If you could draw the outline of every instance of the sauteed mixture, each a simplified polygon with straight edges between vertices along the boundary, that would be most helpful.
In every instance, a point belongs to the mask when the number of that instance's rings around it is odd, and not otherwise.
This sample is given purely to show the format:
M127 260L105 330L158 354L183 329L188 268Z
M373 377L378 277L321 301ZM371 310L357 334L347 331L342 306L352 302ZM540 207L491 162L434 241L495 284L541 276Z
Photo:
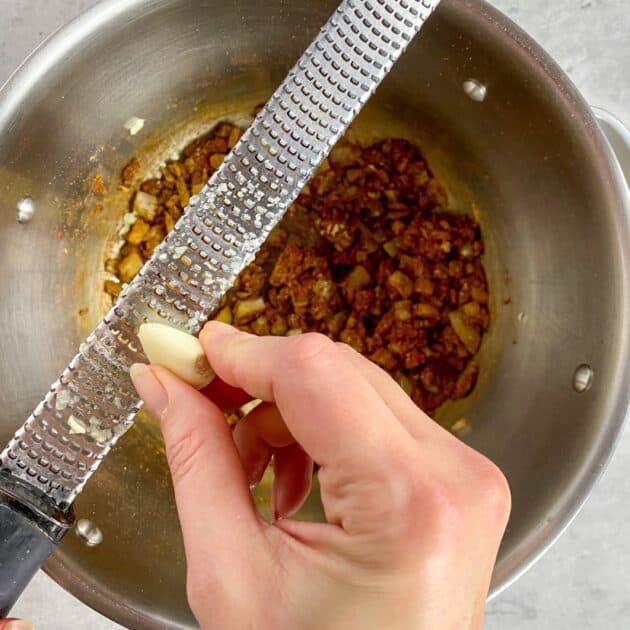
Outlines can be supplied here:
M448 400L466 397L477 383L478 367L474 358L489 323L488 286L481 258L484 247L479 225L473 217L449 212L447 195L430 170L418 148L405 140L387 139L365 146L345 141L340 142L257 255L222 301L215 318L258 335L290 335L313 330L348 344L388 371L420 407L430 413ZM105 282L105 290L114 298L135 275L180 216L191 195L197 193L241 136L243 130L225 121L184 149L179 159L166 163L159 178L143 181L134 195L124 228L125 243L118 256L105 262L113 278ZM122 170L122 184L131 185L141 166L135 158Z

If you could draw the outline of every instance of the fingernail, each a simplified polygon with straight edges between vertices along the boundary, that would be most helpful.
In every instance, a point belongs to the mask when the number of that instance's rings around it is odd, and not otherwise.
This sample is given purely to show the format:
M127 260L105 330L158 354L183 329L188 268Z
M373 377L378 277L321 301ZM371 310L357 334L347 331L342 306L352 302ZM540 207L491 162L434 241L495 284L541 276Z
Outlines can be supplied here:
M130 377L139 395L152 415L157 419L161 419L167 407L168 401L168 396L166 390L155 375L150 367L144 364L137 363L132 365L129 371Z
M263 469L261 472L261 465L260 467L249 470L247 474L248 485L252 490L256 488L259 484L265 471Z
M34 630L34 627L32 623L24 620L11 620L5 625L5 630Z

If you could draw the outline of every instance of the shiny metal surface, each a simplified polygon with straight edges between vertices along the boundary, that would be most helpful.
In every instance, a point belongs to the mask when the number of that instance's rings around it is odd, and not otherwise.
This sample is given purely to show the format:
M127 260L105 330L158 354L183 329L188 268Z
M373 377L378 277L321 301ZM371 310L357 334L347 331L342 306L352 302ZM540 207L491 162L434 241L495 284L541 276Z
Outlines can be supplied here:
M103 540L103 536L102 532L93 522L88 519L81 519L75 523L74 529L77 536L89 547L93 547L101 544Z
M515 510L496 570L493 589L498 591L543 551L574 515L607 460L628 405L628 201L610 151L584 104L552 62L530 40L498 14L475 0L445 0L420 40L414 44L358 122L354 133L367 139L398 133L420 142L436 172L448 184L454 203L467 211L473 199L479 206L488 246L488 262L495 299L496 322L486 344L482 387L465 408L447 410L453 417L464 414L474 423L469 441L495 459L507 473L514 491ZM103 3L52 41L15 78L0 98L0 287L0 327L13 333L0 341L3 370L0 374L1 432L6 441L102 312L99 283L92 280L100 271L105 245L124 202L123 195L109 197L101 214L89 213L96 199L85 200L90 175L98 169L110 183L131 153L144 149L147 172L176 146L224 115L240 116L268 96L335 5L331 2L269 2L264 9L248 2L135 1ZM184 600L182 554L171 491L157 429L149 420L141 421L124 437L77 503L78 516L92 519L104 532L103 544L89 550L74 536L67 538L47 570L86 602L131 627L189 627L193 622ZM571 383L577 367L586 362L595 369L592 388L576 394ZM16 203L28 194L37 202L37 214L26 226L15 222ZM462 83L473 77L489 87L485 102L474 103L463 93ZM147 120L143 132L131 138L122 126L133 115ZM6 111L20 109L18 122L8 127ZM166 139L173 126L175 142Z
M594 107L593 112L600 126L604 132L614 153L625 178L628 187L630 188L630 129L621 121L609 112L601 108Z
M35 213L36 207L34 202L31 197L25 197L18 201L16 211L16 220L20 223L28 223L33 217Z
M129 429L141 405L128 373L132 364L147 360L137 335L141 324L157 320L195 335L211 316L222 298L254 256L294 200L432 13L440 0L413 0L400 4L381 3L377 6L355 0L343 0L203 189L189 199L181 219L132 282L124 290L1 453L0 468L48 497L61 509L68 509L118 440ZM26 223L34 213L34 202L18 201L18 223ZM134 137L144 126L144 119L132 116L123 126ZM7 116L7 127L19 118L20 111L13 111L13 119Z

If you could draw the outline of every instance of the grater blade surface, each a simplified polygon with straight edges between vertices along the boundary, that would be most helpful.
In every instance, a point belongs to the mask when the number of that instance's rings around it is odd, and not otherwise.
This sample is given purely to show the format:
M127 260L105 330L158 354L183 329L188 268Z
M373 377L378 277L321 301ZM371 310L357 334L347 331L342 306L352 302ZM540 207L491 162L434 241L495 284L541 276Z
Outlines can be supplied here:
M120 436L130 427L141 404L127 373L132 363L146 361L137 337L138 326L147 321L161 321L196 334L245 266L251 262L262 243L435 8L440 0L344 0L202 191L192 199L179 222L87 340L44 398L0 455L0 468L49 497L61 510L70 506Z

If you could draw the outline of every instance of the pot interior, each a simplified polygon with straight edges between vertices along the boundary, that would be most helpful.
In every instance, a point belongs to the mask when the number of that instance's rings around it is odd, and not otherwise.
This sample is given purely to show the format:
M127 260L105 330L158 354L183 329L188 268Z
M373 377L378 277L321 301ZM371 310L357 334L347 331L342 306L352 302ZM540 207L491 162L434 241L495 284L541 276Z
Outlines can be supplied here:
M507 473L515 505L494 576L493 590L501 588L547 545L580 504L611 446L628 403L622 388L627 362L627 227L621 194L599 133L581 101L556 68L521 32L479 1L446 0L353 126L352 135L365 142L388 136L404 137L420 145L433 171L447 187L453 207L465 213L478 206L487 250L485 262L493 300L493 322L481 350L481 379L473 396L441 411L444 423L466 416L473 428L463 439L492 458ZM203 2L135 0L100 4L51 43L18 74L0 99L0 329L6 332L0 340L0 438L6 442L32 409L107 307L102 294L102 264L129 195L118 187L120 170L133 155L140 155L147 175L191 139L226 117L240 122L271 93L335 7L336 1ZM76 503L77 517L91 519L103 530L104 542L90 549L69 534L46 569L88 604L133 627L189 627L195 624L185 600L183 550L159 428L143 414L103 464ZM38 207L32 221L22 226L15 221L15 204L28 194ZM479 104L466 96L461 84L472 77L488 85L487 99ZM589 365L595 375L589 390L578 394L572 384L579 365ZM95 173L103 175L110 191L103 202L88 191ZM133 115L146 120L142 133L132 137L122 126ZM316 494L301 513L306 517L322 515Z

